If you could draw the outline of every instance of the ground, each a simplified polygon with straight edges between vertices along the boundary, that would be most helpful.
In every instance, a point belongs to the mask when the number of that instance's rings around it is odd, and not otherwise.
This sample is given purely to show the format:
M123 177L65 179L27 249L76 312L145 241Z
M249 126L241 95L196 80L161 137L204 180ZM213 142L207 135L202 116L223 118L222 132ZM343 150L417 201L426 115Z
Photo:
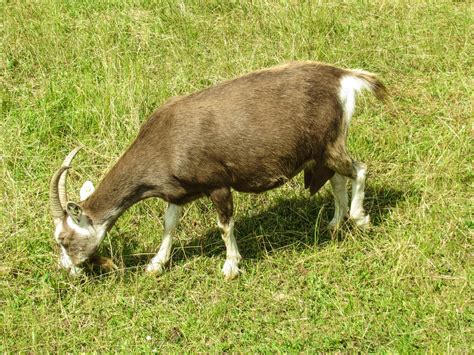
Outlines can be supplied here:
M0 352L151 352L254 352L259 351L472 352L472 295L473 263L472 174L473 11L469 1L400 2L386 1L257 2L89 1L2 2L2 19L0 154L2 203L0 207ZM58 269L48 202L48 181L66 153L79 144L84 145L70 175L70 199L76 199L83 180L98 181L124 151L152 110L171 96L186 94L235 76L292 60L315 60L377 72L390 91L390 99L383 105L368 94L359 99L349 138L350 152L369 167L365 207L372 220L372 228L361 231L345 225L334 236L325 230L334 209L329 186L310 199L300 175L283 187L260 195L235 194L236 237L243 257L244 274L237 280L225 281L220 272L225 256L211 203L204 198L187 206L180 224L171 263L161 277L149 277L142 270L160 244L165 204L153 199L134 206L122 217L101 246L101 254L111 256L121 269L108 275L98 272L74 280Z

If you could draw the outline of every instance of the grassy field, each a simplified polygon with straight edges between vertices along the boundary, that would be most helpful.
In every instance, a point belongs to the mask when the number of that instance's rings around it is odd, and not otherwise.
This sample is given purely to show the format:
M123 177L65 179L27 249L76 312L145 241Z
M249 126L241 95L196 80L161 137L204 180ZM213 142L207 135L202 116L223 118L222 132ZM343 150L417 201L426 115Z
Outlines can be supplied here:
M0 352L153 352L275 352L322 351L473 352L473 267L472 166L473 40L473 6L467 1L396 2L392 1L333 1L300 5L283 1L230 2L116 1L5 1L0 5L2 14L0 154L1 175L0 238ZM204 198L187 206L179 228L172 259L166 273L158 278L145 275L142 267L160 245L165 203L150 199L131 208L119 221L102 245L102 254L112 256L121 269L117 272L72 279L58 269L48 202L48 180L67 152L80 143L86 147L75 161L69 187L75 199L85 178L98 182L132 140L149 113L171 96L188 93L253 70L293 60L316 60L378 72L392 95L385 106L368 95L359 100L349 139L353 155L370 166L365 206L373 221L372 229L362 232L346 226L333 237L325 229L334 209L329 186L310 199L300 176L283 187L260 195L235 194L237 240L242 252L244 273L237 281L225 281L220 272L226 252L215 223L216 215L209 201Z

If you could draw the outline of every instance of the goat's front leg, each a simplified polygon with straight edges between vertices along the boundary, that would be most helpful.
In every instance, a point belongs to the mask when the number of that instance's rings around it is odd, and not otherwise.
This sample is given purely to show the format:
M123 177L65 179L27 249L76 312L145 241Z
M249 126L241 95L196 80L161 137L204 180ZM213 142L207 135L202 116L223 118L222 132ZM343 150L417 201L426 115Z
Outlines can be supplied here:
M180 217L182 213L182 207L170 203L167 208L165 215L164 232L162 242L160 248L158 252L151 260L146 269L147 272L161 274L164 269L164 265L169 261L171 250L172 244L172 240Z
M233 206L232 196L230 188L221 188L211 192L209 196L215 207L218 213L218 225L222 233L222 237L226 247L226 259L222 271L226 279L232 279L238 276L240 272L238 265L241 259L237 244L234 235Z

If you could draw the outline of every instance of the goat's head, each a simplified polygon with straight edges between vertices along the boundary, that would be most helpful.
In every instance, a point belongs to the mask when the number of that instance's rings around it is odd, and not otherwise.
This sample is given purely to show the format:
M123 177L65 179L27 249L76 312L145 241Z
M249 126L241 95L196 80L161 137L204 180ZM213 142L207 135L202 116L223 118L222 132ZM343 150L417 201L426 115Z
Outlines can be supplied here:
M81 202L77 203L67 201L66 184L67 173L72 160L80 149L80 147L73 150L65 159L61 167L53 176L50 183L50 189L49 193L50 205L55 227L54 238L60 249L60 257L59 262L60 266L68 270L71 275L75 275L81 272L81 264L87 260L97 249L105 232L95 228L92 220L83 210L80 204L94 192L94 186L90 181L86 181L82 187L80 193L80 198Z

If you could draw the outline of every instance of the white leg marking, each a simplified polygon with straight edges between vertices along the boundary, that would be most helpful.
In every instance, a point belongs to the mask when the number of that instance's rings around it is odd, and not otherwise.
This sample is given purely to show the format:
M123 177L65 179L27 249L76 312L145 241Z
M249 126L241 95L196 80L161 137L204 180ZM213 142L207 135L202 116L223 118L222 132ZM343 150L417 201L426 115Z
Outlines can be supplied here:
M348 205L347 182L347 178L343 176L336 173L330 180L334 196L335 210L333 219L330 221L329 226L334 229L338 227L343 220L348 214Z
M172 240L180 217L182 213L182 207L174 204L169 204L167 210L165 214L165 222L163 239L160 248L158 252L151 260L146 269L147 272L161 274L164 269L164 265L169 261L171 250L172 244Z
M369 224L370 220L369 216L365 214L363 207L363 203L365 192L365 184L367 168L364 164L356 165L357 173L357 177L352 183L352 195L350 211L350 218L353 219L358 226L365 226Z
M238 276L240 272L238 264L241 258L236 241L234 235L234 222L232 217L228 224L222 224L218 219L218 225L222 232L222 237L224 241L226 248L226 260L223 266L222 271L226 279L232 279Z

